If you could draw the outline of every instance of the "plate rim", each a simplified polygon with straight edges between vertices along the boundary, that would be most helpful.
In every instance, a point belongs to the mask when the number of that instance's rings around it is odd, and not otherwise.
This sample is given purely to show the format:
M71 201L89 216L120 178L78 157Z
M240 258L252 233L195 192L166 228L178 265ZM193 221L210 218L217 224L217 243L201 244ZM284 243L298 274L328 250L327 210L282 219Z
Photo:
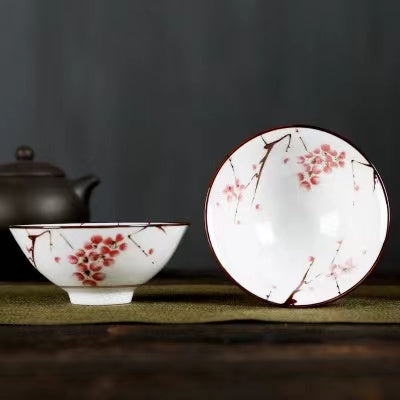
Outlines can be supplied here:
M244 140L226 155L216 168L209 182L205 199L203 215L207 240L212 254L217 262L218 267L235 285L252 296L272 306L284 308L295 308L299 309L319 307L327 305L340 299L346 296L362 284L365 280L376 268L383 255L388 240L391 224L391 212L388 194L382 179L374 164L369 159L362 150L346 137L330 130L313 125L301 124L291 124L274 127L267 130L260 131ZM228 159L239 149L252 140L262 135L283 129L289 129L304 128L317 130L328 133L342 140L351 146L356 150L367 160L377 177L382 187L385 199L387 211L387 220L385 236L378 255L374 262L366 274L353 286L344 292L330 299L321 302L304 305L291 305L283 303L276 303L270 300L261 297L248 290L232 277L219 259L215 251L210 237L207 219L209 198L211 189L213 186L216 178Z

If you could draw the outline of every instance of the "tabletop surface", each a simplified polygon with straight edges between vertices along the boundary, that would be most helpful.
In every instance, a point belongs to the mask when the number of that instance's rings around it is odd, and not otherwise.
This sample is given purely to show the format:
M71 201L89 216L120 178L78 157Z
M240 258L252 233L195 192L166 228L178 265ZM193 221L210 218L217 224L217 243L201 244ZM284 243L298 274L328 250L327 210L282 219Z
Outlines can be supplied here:
M362 399L397 398L400 385L400 325L348 324L300 324L249 322L168 325L152 324L110 324L63 326L0 326L0 385L2 398L50 398L75 399L79 398L112 399L118 398L159 399L241 398L247 396L253 398Z

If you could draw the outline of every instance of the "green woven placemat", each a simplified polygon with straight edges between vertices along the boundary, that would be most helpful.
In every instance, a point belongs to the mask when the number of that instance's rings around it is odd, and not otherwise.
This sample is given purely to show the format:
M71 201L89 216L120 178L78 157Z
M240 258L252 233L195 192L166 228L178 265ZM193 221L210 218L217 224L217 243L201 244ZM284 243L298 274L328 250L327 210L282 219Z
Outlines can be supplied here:
M196 323L241 320L250 320L286 322L335 323L341 322L352 323L400 323L400 286L362 286L348 296L328 306L310 309L287 309L270 306L231 285L201 284L146 285L137 289L133 302L126 305L104 306L80 306L70 304L66 293L54 285L46 284L29 285L15 284L2 284L0 288L0 324L24 324L33 325L106 323L127 322L158 323Z

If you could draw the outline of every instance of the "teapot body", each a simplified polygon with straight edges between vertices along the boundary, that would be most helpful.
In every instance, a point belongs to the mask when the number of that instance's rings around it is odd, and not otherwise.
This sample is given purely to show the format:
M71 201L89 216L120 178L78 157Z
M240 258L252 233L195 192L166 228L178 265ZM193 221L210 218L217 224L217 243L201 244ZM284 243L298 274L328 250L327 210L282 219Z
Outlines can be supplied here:
M14 224L33 224L69 222L85 222L89 220L89 209L88 204L84 202L78 197L69 181L58 177L49 177L31 178L27 179L22 177L4 177L0 179L0 230L8 230L8 226Z
M65 179L56 177L31 178L27 179L20 177L1 177L0 182L0 247L3 251L2 262L3 267L0 271L0 279L4 281L40 281L44 280L41 274L32 267L18 247L8 228L12 224L42 224L50 223L87 222L90 217L88 203L84 202L75 192L72 183Z
M44 278L33 268L23 255L9 230L9 225L24 224L43 224L77 222L89 222L89 201L92 190L100 181L97 177L89 175L73 181L69 181L61 169L48 163L34 161L34 152L29 146L20 146L16 152L16 162L0 165L0 248L2 252L0 275L0 280L40 280Z

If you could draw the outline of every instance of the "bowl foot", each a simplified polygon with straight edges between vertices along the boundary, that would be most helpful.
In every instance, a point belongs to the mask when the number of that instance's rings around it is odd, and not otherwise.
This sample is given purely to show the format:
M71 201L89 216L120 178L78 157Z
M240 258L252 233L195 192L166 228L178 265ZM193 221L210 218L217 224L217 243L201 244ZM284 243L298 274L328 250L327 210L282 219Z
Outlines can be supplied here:
M134 288L69 288L63 290L66 290L69 296L70 300L72 304L85 305L106 305L123 304L130 303L132 300L134 292Z

